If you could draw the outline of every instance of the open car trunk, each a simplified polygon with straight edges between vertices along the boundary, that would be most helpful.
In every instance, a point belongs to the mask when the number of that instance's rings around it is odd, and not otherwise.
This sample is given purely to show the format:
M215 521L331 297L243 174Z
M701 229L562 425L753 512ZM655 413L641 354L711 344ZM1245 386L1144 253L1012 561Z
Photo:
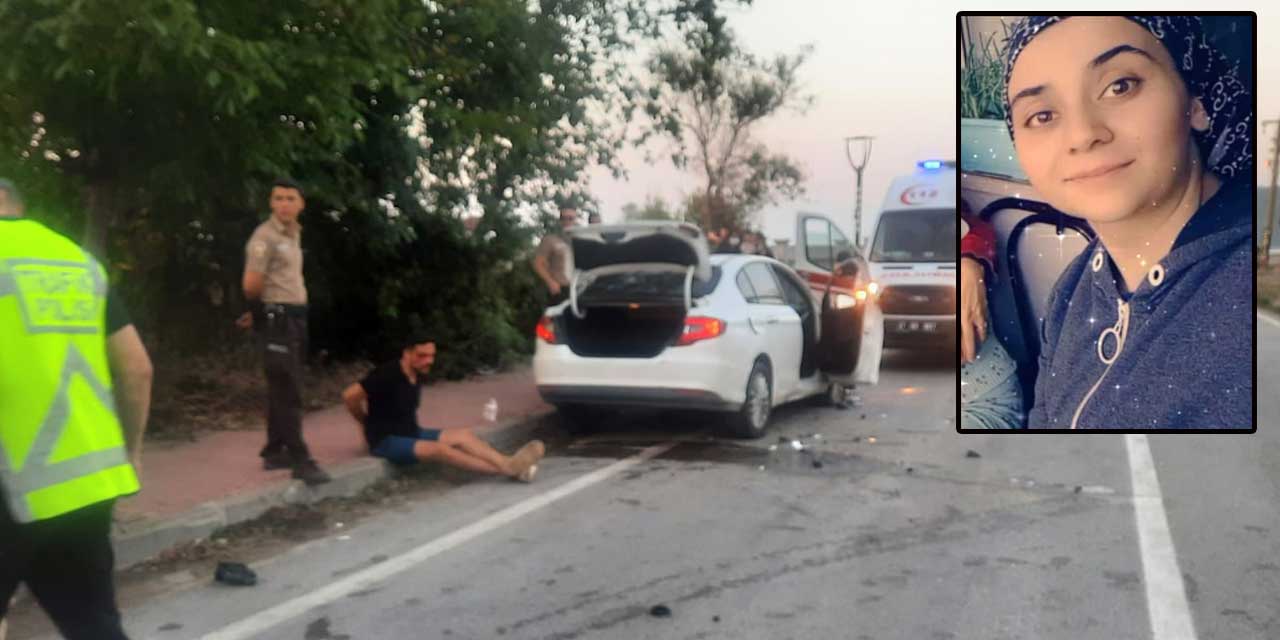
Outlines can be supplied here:
M586 357L638 358L652 358L660 354L678 339L683 330L686 313L682 305L648 305L635 307L590 305L585 309L586 313L581 319L569 311L562 316L563 334L567 343L575 354Z
M664 223L642 223L574 229L570 234L576 270L569 304L559 320L561 334L575 354L586 357L652 358L679 340L692 302L714 290L719 273L710 266L706 244L700 232L693 225Z

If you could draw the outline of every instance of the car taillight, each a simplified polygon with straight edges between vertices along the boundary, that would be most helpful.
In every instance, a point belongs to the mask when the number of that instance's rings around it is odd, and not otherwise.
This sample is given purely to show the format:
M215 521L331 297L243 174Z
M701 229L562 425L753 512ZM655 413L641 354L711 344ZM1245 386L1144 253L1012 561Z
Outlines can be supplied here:
M714 338L723 334L725 329L725 323L718 319L706 317L693 316L685 319L683 331L675 346L683 346L692 344L699 341Z
M549 344L557 344L557 337L555 331L554 321L548 316L543 316L537 325L536 330L536 336Z

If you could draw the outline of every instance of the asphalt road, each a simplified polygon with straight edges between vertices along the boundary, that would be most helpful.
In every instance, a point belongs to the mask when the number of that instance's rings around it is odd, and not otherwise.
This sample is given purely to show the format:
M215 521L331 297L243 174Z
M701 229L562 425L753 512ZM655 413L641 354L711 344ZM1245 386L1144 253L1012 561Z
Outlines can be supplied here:
M636 413L603 432L553 450L534 486L479 479L291 550L256 566L263 581L252 589L203 585L162 595L125 611L133 638L363 639L368 638L622 638L1063 639L1280 638L1280 533L1277 435L1265 427L1253 436L1194 436L958 435L954 430L956 376L952 355L887 354L880 386L863 394L863 407L844 411L798 404L778 411L771 436L742 443L710 437L704 418ZM1262 361L1279 362L1280 324L1259 326ZM1260 393L1261 421L1280 412L1280 393ZM1275 390L1277 379L1263 367L1260 388ZM1155 464L1144 472L1143 450Z

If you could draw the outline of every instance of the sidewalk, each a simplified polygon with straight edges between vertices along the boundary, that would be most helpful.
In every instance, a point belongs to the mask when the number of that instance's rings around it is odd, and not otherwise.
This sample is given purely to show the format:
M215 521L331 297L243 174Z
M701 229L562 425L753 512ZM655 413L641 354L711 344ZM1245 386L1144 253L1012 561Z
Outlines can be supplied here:
M312 488L290 478L290 470L264 471L258 453L265 440L265 424L262 430L216 432L201 436L195 443L151 443L143 450L142 493L117 502L114 533L117 569L133 565L175 545L205 537L218 528L256 518L270 508L283 504L308 503L331 497L354 495L392 473L391 465L368 455L360 428L340 405L304 416L304 436L314 458L334 477L332 482ZM534 424L553 410L537 394L531 369L523 368L510 372L425 387L419 417L421 426L444 429L469 426L500 449L509 449L524 437ZM486 423L481 412L489 398L497 399L500 414L496 423Z

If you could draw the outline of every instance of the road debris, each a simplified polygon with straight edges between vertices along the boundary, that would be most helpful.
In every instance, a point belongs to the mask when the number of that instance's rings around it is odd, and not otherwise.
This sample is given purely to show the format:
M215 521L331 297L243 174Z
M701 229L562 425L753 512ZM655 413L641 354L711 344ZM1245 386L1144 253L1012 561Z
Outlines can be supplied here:
M975 459L977 458L981 458L980 454L974 450L971 449L966 452L966 458L971 458Z
M257 576L249 567L242 563L234 562L219 562L215 571L215 580L222 583L234 586L252 586L257 584Z
M1108 495L1115 494L1116 491L1110 487L1097 485L1086 485L1081 487L1077 486L1077 493L1081 493L1095 495Z
M665 605L660 604L652 607L649 612L651 616L659 618L669 618L673 615L671 609Z

